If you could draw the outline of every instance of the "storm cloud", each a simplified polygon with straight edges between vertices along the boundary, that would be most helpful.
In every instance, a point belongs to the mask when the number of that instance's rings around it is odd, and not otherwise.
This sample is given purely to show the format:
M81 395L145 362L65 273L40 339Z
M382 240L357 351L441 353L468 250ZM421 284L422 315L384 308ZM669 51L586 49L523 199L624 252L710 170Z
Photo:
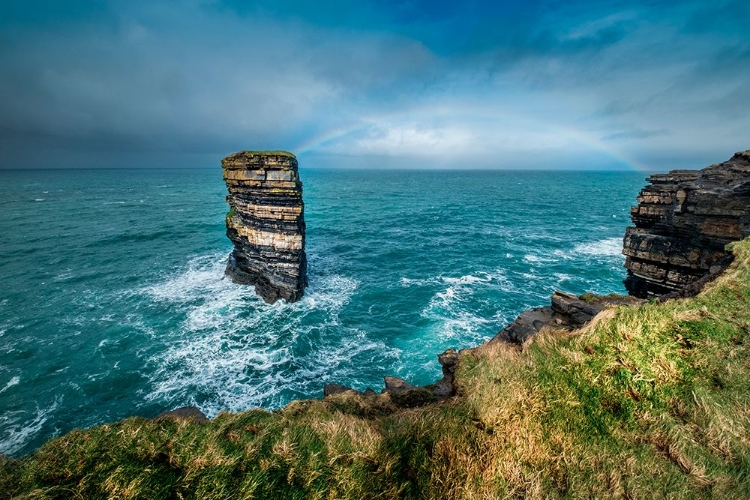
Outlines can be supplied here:
M750 12L745 2L531 2L313 2L151 1L78 1L3 2L0 18L0 168L52 167L203 167L215 165L220 157L239 149L286 149L297 152L307 166L546 168L701 167L750 146L750 41L746 33Z

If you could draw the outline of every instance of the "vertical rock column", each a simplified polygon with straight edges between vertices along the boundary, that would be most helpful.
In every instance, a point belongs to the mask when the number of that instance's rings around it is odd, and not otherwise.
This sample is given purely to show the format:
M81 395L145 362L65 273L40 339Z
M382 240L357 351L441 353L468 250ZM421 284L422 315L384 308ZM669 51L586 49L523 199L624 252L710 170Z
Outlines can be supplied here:
M708 275L718 273L732 256L724 247L727 243L750 236L750 151L736 153L730 160L697 171L677 170L649 177L650 185L644 187L637 199L638 205L631 208L631 217L635 227L627 227L623 247L628 273L625 285L631 295L644 298L659 295L682 292L694 283Z
M234 249L229 258L226 273L234 282L255 286L256 293L269 303L273 303L280 298L292 303L301 297L307 284L306 269L304 206L302 198L302 184L299 179L297 159L293 154L282 151L242 151L222 159L223 176L229 192L227 199L230 209L226 217L227 235L233 242Z

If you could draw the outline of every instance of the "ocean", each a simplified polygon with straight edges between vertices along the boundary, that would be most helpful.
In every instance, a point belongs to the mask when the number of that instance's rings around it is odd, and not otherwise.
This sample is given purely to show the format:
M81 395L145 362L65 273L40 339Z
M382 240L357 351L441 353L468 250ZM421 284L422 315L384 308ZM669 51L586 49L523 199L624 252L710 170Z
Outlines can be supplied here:
M260 407L274 410L295 399L321 397L324 384L333 382L359 389L382 389L384 375L396 375L416 384L430 383L441 377L436 355L448 348L472 347L490 338L525 309L548 304L552 291L624 293L621 244L629 213L646 175L634 172L465 171L300 169L306 206L309 288L299 303L266 305L251 289L232 283L222 275L232 245L225 236L226 190L218 167L204 170L70 170L0 171L0 453L16 457L33 451L51 437L73 430L138 415L149 417L178 406L196 405L208 415Z

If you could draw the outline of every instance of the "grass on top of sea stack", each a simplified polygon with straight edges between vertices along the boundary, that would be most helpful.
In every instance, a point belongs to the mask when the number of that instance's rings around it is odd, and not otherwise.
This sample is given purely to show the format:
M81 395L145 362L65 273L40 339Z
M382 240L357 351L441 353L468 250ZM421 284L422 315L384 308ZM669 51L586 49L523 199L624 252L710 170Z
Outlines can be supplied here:
M456 374L460 394L450 402L394 412L386 397L363 400L344 394L324 400L297 402L276 413L258 411L219 415L210 425L175 419L148 420L139 418L70 433L49 442L37 452L19 460L0 459L0 498L511 498L593 497L598 498L750 498L750 240L734 244L735 263L697 298L607 310L581 331L565 334L544 331L522 349L494 342L462 354Z

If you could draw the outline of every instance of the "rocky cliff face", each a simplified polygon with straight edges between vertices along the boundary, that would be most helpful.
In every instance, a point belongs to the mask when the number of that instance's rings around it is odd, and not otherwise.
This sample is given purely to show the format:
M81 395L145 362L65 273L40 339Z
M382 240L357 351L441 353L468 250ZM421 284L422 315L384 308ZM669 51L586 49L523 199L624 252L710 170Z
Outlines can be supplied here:
M708 275L716 274L729 264L732 255L724 249L726 243L750 236L750 151L737 153L728 161L710 166L700 171L675 170L666 174L655 174L648 179L651 184L643 189L637 199L638 205L631 208L631 217L635 227L627 227L623 247L628 274L624 284L630 294L641 298L681 292Z
M242 151L222 159L223 176L229 192L227 200L231 208L226 218L227 235L235 245L225 273L235 282L255 286L256 293L270 304L281 298L293 303L301 297L307 284L306 270L304 206L302 199L302 185L299 179L297 159L293 154L281 151Z

